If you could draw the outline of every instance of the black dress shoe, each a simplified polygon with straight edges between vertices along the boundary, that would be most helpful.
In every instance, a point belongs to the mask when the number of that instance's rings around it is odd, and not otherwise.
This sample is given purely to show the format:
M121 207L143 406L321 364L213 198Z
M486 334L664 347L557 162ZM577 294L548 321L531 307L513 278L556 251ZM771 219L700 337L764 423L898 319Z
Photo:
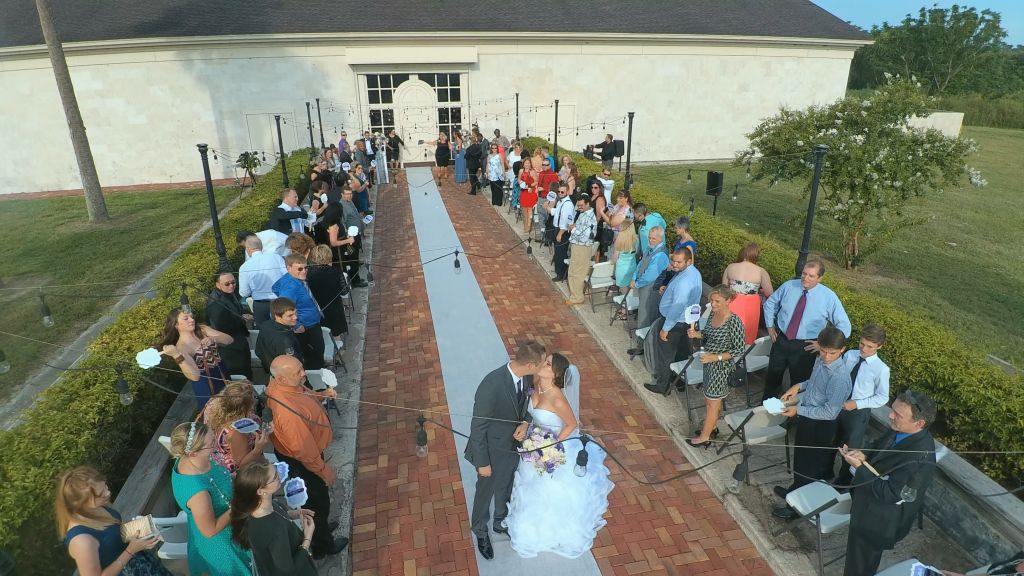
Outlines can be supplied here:
M555 276L551 278L552 282L561 282L566 280L566 277L562 276Z
M644 349L639 347L637 348L632 348L627 350L627 354L631 356L641 356L645 354Z
M344 550L349 545L349 539L346 537L340 537L335 539L333 543L329 548L317 549L312 552L314 560L319 560L325 557L337 554Z
M785 499L790 491L789 489L782 486L774 486L773 491L775 495L782 499Z
M492 528L495 533L504 535L508 535L508 530L507 526L503 520L494 524Z
M332 532L335 530L339 527L339 522L337 521L330 521L327 526L329 531Z
M660 394L664 396L668 396L670 392L670 388L660 386L655 383L645 383L644 385L645 389L655 393Z
M489 536L477 536L477 546L481 556L488 560L493 559L494 553Z
M364 288L369 286L368 282L362 279L358 279L356 280L351 282L351 286L357 288Z
M785 520L791 520L799 517L800 515L798 512L788 506L783 507L775 508L772 511L772 515L778 518Z

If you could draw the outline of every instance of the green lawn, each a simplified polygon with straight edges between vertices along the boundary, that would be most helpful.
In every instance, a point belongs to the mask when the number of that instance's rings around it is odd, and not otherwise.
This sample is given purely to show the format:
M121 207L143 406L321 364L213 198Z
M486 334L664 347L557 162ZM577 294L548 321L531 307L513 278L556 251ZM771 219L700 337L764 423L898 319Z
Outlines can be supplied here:
M899 232L893 242L871 257L863 268L853 271L830 269L852 285L880 295L919 314L952 327L969 343L1024 367L1024 255L1024 209L1020 207L1024 168L1024 130L965 127L963 134L979 141L980 151L968 161L981 171L989 186L975 189L964 179L961 186L911 201L908 214L932 217L928 223ZM808 201L800 195L807 182L791 182L769 188L767 181L753 183L745 178L745 169L728 166L726 170L726 193L720 198L717 215L798 249ZM682 195L687 201L692 194L698 205L711 209L712 198L703 195L705 177L703 169L724 169L721 165L694 165L694 184L686 185L686 166L637 166L636 179ZM837 237L838 229L820 215L815 221L812 250L825 250L825 240ZM730 200L735 184L739 185L739 200ZM677 215L663 215L668 220Z
M51 343L69 343L104 313L119 298L109 295L127 292L127 286L142 276L174 250L210 217L205 189L183 189L157 192L125 192L108 195L106 200L111 222L99 225L88 225L84 200L82 196L0 201L0 246L5 247L0 263L0 278L5 289L0 291L0 330ZM58 352L57 348L0 334L0 345L12 365L11 371L0 376L0 401ZM42 326L36 286L116 281L114 284L43 289L56 325L48 329ZM217 206L222 208L238 194L238 188L216 189ZM234 230L225 232L230 247Z

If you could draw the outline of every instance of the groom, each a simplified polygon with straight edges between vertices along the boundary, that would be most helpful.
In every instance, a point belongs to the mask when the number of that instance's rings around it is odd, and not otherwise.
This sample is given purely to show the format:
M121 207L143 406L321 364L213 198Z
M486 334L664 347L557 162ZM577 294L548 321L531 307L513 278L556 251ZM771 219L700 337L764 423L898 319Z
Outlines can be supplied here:
M489 509L494 499L494 532L507 535L504 519L507 514L514 474L519 460L516 450L517 444L525 438L531 417L527 410L527 390L530 384L528 379L540 369L546 355L545 347L537 342L526 341L517 348L515 359L489 373L481 382L475 394L471 432L464 457L477 468L477 479L471 519L473 532L481 555L489 561L494 556L488 528Z

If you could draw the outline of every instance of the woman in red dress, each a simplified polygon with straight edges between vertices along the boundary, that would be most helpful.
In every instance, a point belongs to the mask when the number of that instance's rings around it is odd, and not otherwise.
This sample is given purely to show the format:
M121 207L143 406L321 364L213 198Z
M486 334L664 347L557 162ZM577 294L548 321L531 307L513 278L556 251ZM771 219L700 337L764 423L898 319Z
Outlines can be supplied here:
M525 155L522 160L522 166L518 178L520 182L520 206L522 210L522 214L525 234L529 235L532 231L533 211L538 201L537 182L538 174L530 157Z

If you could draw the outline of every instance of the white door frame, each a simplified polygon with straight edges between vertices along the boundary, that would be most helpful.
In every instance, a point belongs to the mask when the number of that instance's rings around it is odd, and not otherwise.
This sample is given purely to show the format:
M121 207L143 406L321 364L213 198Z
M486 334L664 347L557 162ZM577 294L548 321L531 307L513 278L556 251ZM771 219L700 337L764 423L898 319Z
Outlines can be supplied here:
M406 144L406 151L402 155L403 166L406 161L417 162L433 162L430 144L417 144L418 140L429 141L436 139L438 134L437 108L438 104L434 88L419 79L410 78L395 90L393 101L396 113L395 124Z

